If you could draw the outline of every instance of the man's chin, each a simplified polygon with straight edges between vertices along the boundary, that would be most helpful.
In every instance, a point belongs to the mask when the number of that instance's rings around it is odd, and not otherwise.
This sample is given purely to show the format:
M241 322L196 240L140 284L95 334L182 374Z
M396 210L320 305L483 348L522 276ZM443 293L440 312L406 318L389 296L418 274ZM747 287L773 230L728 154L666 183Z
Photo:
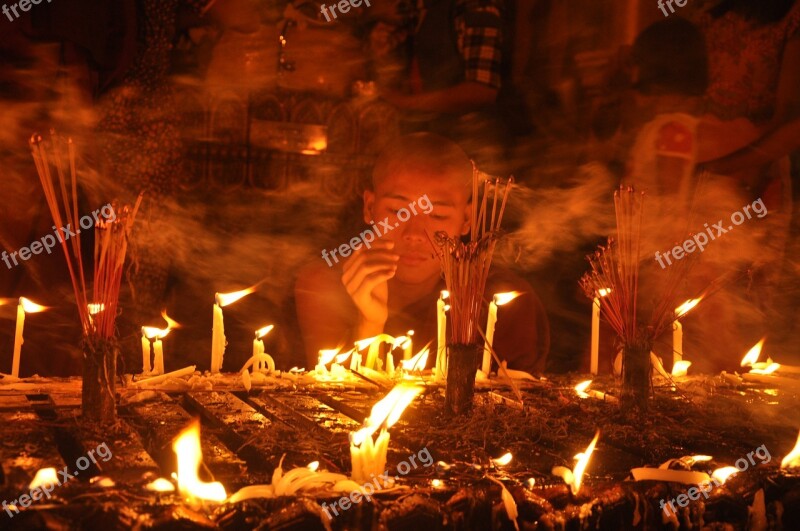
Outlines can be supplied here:
M440 277L441 273L439 268L427 270L413 269L415 270L404 270L404 268L399 267L394 277L398 281L405 284L424 284L432 281L432 279Z

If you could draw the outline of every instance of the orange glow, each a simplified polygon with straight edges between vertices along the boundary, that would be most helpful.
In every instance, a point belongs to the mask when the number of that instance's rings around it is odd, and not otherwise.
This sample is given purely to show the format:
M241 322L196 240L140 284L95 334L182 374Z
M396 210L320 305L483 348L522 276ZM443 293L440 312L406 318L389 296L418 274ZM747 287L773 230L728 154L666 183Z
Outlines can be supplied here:
M227 497L224 486L218 482L205 483L198 478L198 469L202 462L202 453L200 439L200 427L199 422L195 420L176 438L173 444L173 449L177 458L177 476L178 488L181 494L191 499L208 500L218 502L224 501Z
M167 323L167 327L170 329L176 329L182 327L179 323L175 321L167 315L166 309L164 309L161 313L162 316Z
M684 360L679 360L673 365L672 372L672 376L678 377L687 375L688 369L693 362Z
M19 297L19 303L22 307L25 313L36 313L41 312L47 309L47 307L39 305L28 299L24 297Z
M307 468L313 472L315 472L318 470L319 466L319 461L313 461L307 465Z
M757 362L760 356L766 337L763 337L757 344L753 346L743 358L741 362L741 367L751 366Z
M258 329L255 333L256 339L260 339L267 335L274 327L274 325L269 325Z
M105 305L102 303L89 303L87 306L90 315L95 315L105 310Z
M440 299L442 300L446 299L450 297L450 295L449 291L445 290L442 290L440 293Z
M229 305L237 301L246 296L255 292L255 288L251 287L246 289L235 292L227 293L216 293L215 297L217 306L224 307Z
M404 411L416 397L423 391L424 387L402 383L393 388L385 397L373 406L369 417L365 420L364 427L360 430L351 434L351 443L359 447L367 438L372 436L379 428L388 428L395 424L399 419Z
M740 471L738 468L731 466L725 466L727 467L718 468L712 472L711 476L718 481L723 484L728 480L730 476L739 472Z
M702 297L698 299L690 299L685 302L681 305L675 310L675 315L676 319L682 317L694 308L702 299Z
M502 456L498 458L494 459L492 459L492 462L497 466L503 466L507 465L512 461L513 457L512 453L508 452Z
M409 372L415 370L422 370L426 367L429 355L429 348L427 345L422 351L408 360L401 360L401 364L403 369Z
M170 328L160 329L153 327L142 327L142 334L148 339L162 339L168 335L170 331Z
M800 468L800 434L798 434L798 438L795 446L783 459L781 463L781 469Z
M493 298L493 302L498 306L504 305L510 302L522 294L522 292L513 291L515 292L512 292L495 294Z
M600 297L605 297L611 293L613 289L609 288L602 288L598 290L597 293Z
M29 490L32 490L37 487L41 487L46 485L49 487L60 484L57 474L56 469L51 467L43 468L38 470L35 475L29 486Z

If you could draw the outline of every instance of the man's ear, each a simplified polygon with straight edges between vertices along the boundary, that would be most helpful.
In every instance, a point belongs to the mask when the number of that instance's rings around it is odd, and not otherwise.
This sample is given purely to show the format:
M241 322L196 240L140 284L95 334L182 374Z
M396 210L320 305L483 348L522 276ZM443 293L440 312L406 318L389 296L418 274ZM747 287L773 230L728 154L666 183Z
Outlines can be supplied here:
M374 216L373 212L375 201L375 193L370 190L365 190L363 194L363 210L364 222L369 225L374 221Z
M464 236L468 234L470 230L471 208L471 204L468 204L464 210L464 221L461 228L461 236Z

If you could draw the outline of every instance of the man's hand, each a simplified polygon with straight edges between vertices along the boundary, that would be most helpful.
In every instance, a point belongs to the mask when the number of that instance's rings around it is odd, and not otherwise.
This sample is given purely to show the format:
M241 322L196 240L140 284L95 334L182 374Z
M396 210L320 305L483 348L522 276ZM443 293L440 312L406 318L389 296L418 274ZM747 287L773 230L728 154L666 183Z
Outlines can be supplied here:
M388 280L395 276L399 255L393 252L394 242L390 241L376 241L370 249L362 248L358 250L343 265L342 283L361 314L357 334L359 338L370 337L381 333L388 317Z

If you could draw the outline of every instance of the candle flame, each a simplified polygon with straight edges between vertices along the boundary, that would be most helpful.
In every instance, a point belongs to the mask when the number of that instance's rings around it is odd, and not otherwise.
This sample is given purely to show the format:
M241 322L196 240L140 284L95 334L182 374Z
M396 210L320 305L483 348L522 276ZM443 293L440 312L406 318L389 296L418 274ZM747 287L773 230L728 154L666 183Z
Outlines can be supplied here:
M575 457L578 461L573 471L565 467L559 466L553 468L552 473L561 477L570 488L571 492L575 495L579 492L585 471L600 435L599 429L584 453L578 453Z
M397 422L404 411L410 404L424 389L420 386L401 383L396 386L382 399L373 406L369 417L365 420L364 427L360 430L351 434L351 443L359 447L365 440L382 427L389 428Z
M442 480L438 479L434 479L432 480L431 481L431 486L435 488L439 488L443 486L444 484Z
M763 337L757 344L753 346L743 358L741 362L741 367L747 366L751 366L757 362L760 356L766 337Z
M702 299L702 297L697 299L690 299L685 302L681 305L675 310L675 315L676 319L682 317L694 308Z
M514 291L513 292L501 293L495 294L493 298L494 303L498 306L504 305L510 302L522 294L522 292Z
M503 466L507 465L512 461L513 457L512 453L508 452L502 456L498 458L494 459L492 459L492 462L497 466Z
M41 312L47 309L47 307L37 304L30 300L24 297L19 297L19 303L22 307L25 313L36 313Z
M738 468L731 466L725 466L727 467L718 468L712 472L711 476L719 482L723 484L728 480L730 476L739 472L740 471Z
M600 297L605 297L611 293L613 289L609 288L602 288L597 291L597 295Z
M88 305L87 303L87 308L90 315L95 315L105 310L105 305L102 303L89 303Z
M800 468L800 434L799 432L797 441L793 449L785 456L781 462L781 469Z
M163 339L170 332L171 328L160 329L153 327L142 326L142 335L148 339Z
M440 293L440 299L444 300L450 297L450 294L448 290L442 290Z
M588 398L589 396L585 391L591 384L593 380L587 380L577 384L574 388L578 396L582 398Z
M758 368L754 367L749 372L753 374L759 374L768 375L773 373L780 369L781 365L777 363L772 362L762 368Z
M403 369L407 371L422 370L426 367L429 355L429 348L427 345L422 351L408 360L401 360L401 364Z
M182 327L179 323L175 321L167 315L166 309L164 309L161 313L162 316L167 323L167 327L170 329L176 329Z
M267 335L274 327L274 325L269 325L256 330L255 333L256 339L260 339Z
M51 487L59 484L59 478L58 480L56 469L52 467L46 467L38 470L35 475L29 486L29 490L33 490L35 488L45 486Z
M318 470L319 466L319 461L313 461L307 465L307 468L313 472L315 472Z
M228 293L216 293L215 298L217 303L220 307L224 307L233 303L237 301L246 296L255 292L255 288L251 287L246 289L234 292Z
M355 348L350 350L344 353L337 356L336 357L334 361L336 364L343 365L347 360L355 352Z
M319 350L319 359L318 363L321 365L327 365L333 361L335 357L339 354L340 350L339 348L335 349L325 349Z
M675 362L672 369L672 376L678 377L687 375L688 368L692 365L692 361L680 360Z
M173 492L175 489L174 485L168 480L164 478L157 478L157 479L149 483L145 486L146 490L154 492Z
M173 449L177 458L177 476L178 488L181 494L190 498L220 502L224 501L227 497L224 486L218 482L203 482L198 476L197 471L202 462L202 453L200 439L200 427L199 422L195 420L187 428L183 430L173 443Z

